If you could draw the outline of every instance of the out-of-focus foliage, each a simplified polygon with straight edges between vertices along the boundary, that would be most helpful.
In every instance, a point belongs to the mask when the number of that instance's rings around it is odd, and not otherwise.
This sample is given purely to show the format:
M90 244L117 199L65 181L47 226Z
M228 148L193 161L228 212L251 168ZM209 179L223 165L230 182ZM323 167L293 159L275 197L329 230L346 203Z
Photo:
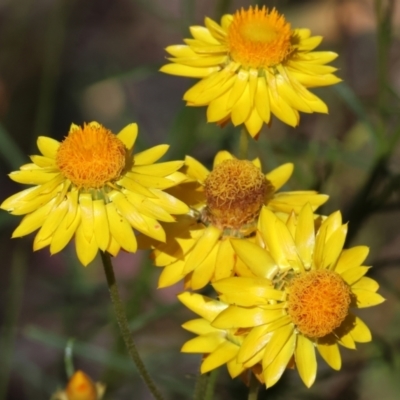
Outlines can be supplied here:
M117 132L128 123L137 122L140 126L139 149L162 143L170 143L169 159L182 159L187 153L210 166L216 152L221 149L237 152L239 133L231 124L222 129L206 122L205 108L187 108L180 97L195 81L159 73L158 68L165 63L165 47L189 37L188 26L202 24L206 15L218 20L222 14L253 4L276 6L295 27L308 27L313 34L325 36L320 49L340 53L334 63L344 83L314 91L329 105L329 115L303 114L300 126L295 130L274 119L271 128L263 127L258 142L250 142L250 157L260 157L265 171L287 162L295 163L295 173L286 190L316 189L331 196L321 212L326 214L340 208L349 226L349 245L366 244L372 249L366 264L374 266L369 275L381 283L381 292L388 300L382 305L359 314L373 332L373 342L360 345L357 352L344 349L342 371L333 372L321 362L317 381L311 389L304 389L295 373L287 371L279 383L260 398L276 399L396 399L400 390L398 377L400 372L400 174L400 82L398 73L400 60L400 8L397 0L286 0L282 1L206 0L84 0L3 0L0 5L0 201L21 189L6 176L28 160L27 154L36 154L35 144L38 134L62 140L71 125L96 120ZM2 277L0 284L0 399L47 399L67 382L63 352L70 338L74 338L74 365L107 385L106 399L146 399L150 396L126 355L111 311L104 274L99 258L84 270L76 258L73 246L51 258L47 250L31 253L32 237L10 241L10 234L20 220L2 211L0 218ZM160 271L152 266L145 252L133 255L121 253L115 260L115 269L137 344L150 372L168 398L179 400L191 398L200 362L198 357L178 352L189 336L179 325L194 316L177 304L176 297L183 286L157 290L156 283ZM232 381L222 369L216 387L215 399L246 399L247 389L239 379Z

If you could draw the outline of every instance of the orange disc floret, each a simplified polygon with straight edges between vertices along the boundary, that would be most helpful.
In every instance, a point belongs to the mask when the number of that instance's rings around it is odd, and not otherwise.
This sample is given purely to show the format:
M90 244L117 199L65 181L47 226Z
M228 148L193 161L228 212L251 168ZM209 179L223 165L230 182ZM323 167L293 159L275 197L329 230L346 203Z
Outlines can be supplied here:
M68 135L59 147L56 157L56 164L64 176L80 189L99 189L105 186L109 182L117 181L126 164L127 149L121 140L109 130L98 124L93 123L84 125L83 127L73 126Z
M288 306L288 312L297 328L303 335L313 338L320 338L330 333L340 325L348 314L351 298L350 288L340 275L335 272L323 269L324 270L315 270L301 274L292 279L288 288L289 293Z
M266 197L268 189L273 190L272 186L259 169L251 162L246 160L228 159L217 165L209 175L205 181L205 190L207 206L210 220L214 225L223 229L226 228L238 229L244 225L250 223L257 217Z
M258 69L272 67L282 62L292 50L291 42L292 38L292 32L290 24L274 8L270 11L264 6L260 9L256 6L255 8L251 7L247 10L242 9L234 14L233 20L229 27L227 39L229 51L231 58L245 67Z

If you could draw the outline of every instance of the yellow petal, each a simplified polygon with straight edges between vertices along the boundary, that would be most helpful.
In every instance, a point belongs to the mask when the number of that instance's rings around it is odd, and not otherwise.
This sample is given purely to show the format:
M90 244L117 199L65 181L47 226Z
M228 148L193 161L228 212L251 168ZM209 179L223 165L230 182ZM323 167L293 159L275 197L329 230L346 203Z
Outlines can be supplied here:
M171 286L175 284L184 278L185 274L183 274L184 260L179 260L175 262L164 267L160 275L158 283L158 288L163 288Z
M292 163L286 163L276 168L270 172L266 174L266 179L270 181L270 182L274 187L275 191L277 191L284 185L285 185L290 178L293 172L294 166Z
M299 49L303 51L310 51L317 47L317 46L322 42L323 38L322 36L314 36L304 39L302 39L299 44Z
M364 277L352 285L352 289L361 289L373 292L376 292L379 288L379 284L374 280L368 277Z
M248 132L253 138L257 136L261 129L263 124L263 120L262 119L259 115L257 110L254 108L252 108L249 116L244 123Z
M212 327L208 321L202 318L198 318L196 319L190 320L182 324L182 329L183 328L188 331L194 333L198 335L203 335L216 332L219 331Z
M271 112L270 105L267 83L264 77L258 77L257 84L257 89L255 94L254 103L257 111L260 117L267 125L270 121Z
M360 266L364 261L368 255L370 249L366 246L356 246L349 249L343 250L339 259L336 266L335 271L340 274L346 270L352 268Z
M297 336L297 340L295 352L295 359L297 368L300 376L304 383L307 387L311 387L315 380L316 376L317 368L317 364L314 346L313 342L304 336L300 334Z
M93 200L93 208L94 230L95 237L99 248L103 251L107 250L110 240L110 233L108 220L106 208L103 200Z
M218 281L225 278L232 276L233 274L236 258L235 253L228 239L224 239L226 240L221 240L219 245L215 263L216 266L214 275L213 280Z
M215 332L208 334L199 336L186 342L181 349L181 352L188 353L210 353L216 349L220 344L226 342L222 332Z
M158 197L149 199L153 203L163 208L167 212L173 214L185 214L189 212L189 207L183 202L174 197L167 193L157 189L151 189L151 192Z
M318 268L334 269L337 261L343 249L346 237L347 231L347 224L343 225L333 233L329 239L325 244L322 254L322 260L315 259L315 263Z
M133 148L138 134L138 127L136 123L131 123L124 128L117 134L117 138L121 140L124 144L127 149L130 150Z
M213 86L213 87L203 91L202 93L198 95L193 103L195 105L205 105L225 94L230 92L235 80L235 76L233 75L222 84Z
M37 140L37 144L38 148L42 154L44 156L53 159L55 159L60 144L61 143L56 140L48 137L43 136L39 136Z
M155 196L151 190L145 187L134 180L130 178L125 175L124 177L117 182L117 184L124 188L125 188L131 192L133 192L141 195L147 197L151 198L155 197Z
M328 199L328 195L322 195L312 191L307 191L303 192L297 191L292 192L288 192L276 193L274 197L269 201L267 206L271 209L275 211L283 212L288 214L292 212L299 213L301 209L305 204L310 203L314 211L321 205L325 203Z
M272 387L280 378L284 372L290 360L294 353L296 341L296 334L293 332L278 354L272 362L268 366L263 372L263 375L265 382L267 388Z
M134 165L131 170L133 172L137 174L156 176L164 177L171 174L177 170L183 165L183 161L168 161L168 162L146 165Z
M339 349L337 343L328 343L330 344L322 343L318 343L317 346L319 353L329 366L335 370L340 370L341 368L341 357Z
M352 285L360 279L368 272L369 268L370 267L356 267L347 270L341 274L342 277L345 281L347 284Z
M193 37L198 40L206 42L206 43L219 45L220 43L212 36L210 32L206 27L200 26L190 26L190 31Z
M355 323L353 328L350 332L351 335L355 342L359 342L364 343L369 342L372 340L372 336L370 331L366 324L362 321L359 317L355 316Z
M356 299L356 304L358 308L362 308L374 306L383 303L385 300L380 294L361 289L356 288L352 288L352 293L355 295Z
M211 225L204 230L202 237L197 241L195 246L190 253L188 257L184 271L185 273L189 273L199 266L212 250L217 243L219 239L222 234L221 230Z
M136 166L152 164L156 162L168 151L169 147L169 145L165 144L161 144L135 154L134 157L134 162Z
M81 209L81 226L82 232L88 242L92 242L91 241L94 235L94 228L93 207L93 203L91 195L86 193L79 195L79 205Z
M210 102L210 103L207 109L207 121L210 122L217 122L225 119L230 113L231 109L227 107L227 103L229 96L230 92L228 91L221 96Z
M249 117L251 109L251 103L249 85L246 85L244 91L239 99L232 108L231 112L231 116L232 122L235 126L237 126L244 123L247 118Z
M250 242L246 240L236 240L232 239L231 242L232 246L236 253L240 258L250 269L255 275L264 278L271 279L275 276L279 269L275 262L268 253L268 252L255 244Z
M291 265L287 257L288 254L295 254L296 251L294 243L289 231L283 222L278 219L274 213L265 207L263 207L261 211L259 220L261 229L261 234L267 246L272 257L280 268L290 269Z
M248 82L249 76L249 72L243 69L242 69L234 76L235 80L231 90L230 91L229 100L228 98L227 106L228 108L232 108L237 102L243 94Z
M203 78L208 76L211 74L220 70L220 66L208 67L192 67L179 64L171 63L173 64L166 64L160 68L160 72L162 72L173 75L189 77L198 78Z
M274 289L271 281L267 279L263 278L239 277L230 277L213 283L213 286L220 295L222 301L246 307L247 306L266 304L271 300L278 300L282 301L285 300L286 295L284 291ZM270 304L271 308L282 308L281 304Z
M240 347L237 357L238 362L245 363L252 358L261 351L263 351L266 345L269 341L273 333L273 332L268 330L268 325L262 325L256 327L252 329L244 339ZM246 364L246 367L251 367L251 365Z
M98 247L94 235L92 237L89 241L85 234L84 229L81 223L76 230L75 240L77 257L84 266L86 266L93 261L98 251Z
M29 214L25 215L20 223L17 227L12 234L12 238L21 237L33 232L41 227L48 216L55 203L56 199L53 199L48 203Z
M235 357L239 348L238 346L228 341L224 341L221 345L205 358L201 366L201 373L205 373L210 371L226 363Z
M221 312L228 307L228 305L216 300L209 297L205 296L195 293L187 292L183 292L177 296L180 301L188 308L199 315L203 318L210 322L214 320L217 316Z
M279 119L283 122L293 127L297 126L299 121L299 113L295 110L280 97L275 86L277 85L274 82L275 78L271 78L268 83L270 87L269 92L269 97L271 112Z
M226 310L222 311L212 323L215 328L224 329L244 328L253 327L272 322L280 318L286 314L285 309L271 310L266 310L260 307L243 308L236 306L230 306Z
M217 244L208 254L206 258L194 269L191 278L191 288L194 290L199 290L205 286L211 281L215 271L216 267L216 258L218 251L219 245Z
M186 155L185 160L185 164L187 168L186 172L191 178L195 179L200 182L203 183L207 177L209 175L210 171L202 165L202 164L192 157Z
M289 324L284 326L274 331L269 341L266 346L262 362L263 369L267 368L275 359L278 355L283 349L285 345L289 340L293 340L291 337L295 335L294 330L294 324ZM283 359L281 357L281 361L284 361L284 356Z
M50 253L54 254L62 250L69 242L72 238L75 233L77 228L81 222L81 209L78 205L78 191L76 191L67 193L68 203L69 205L68 212L55 231L52 236L50 247Z
M312 257L314 250L315 242L314 219L313 211L308 202L302 209L298 217L297 228L295 234L295 241L298 252L301 259L305 268L308 269L311 267L312 261Z
M144 175L137 173L136 174L133 169L133 172L129 172L125 175L129 178L135 181L141 185L148 188L166 189L170 187L174 186L174 182L166 178L148 175Z
M9 175L10 178L17 183L35 185L41 185L46 183L50 181L59 175L58 171L53 172L53 171L50 172L46 170L42 169L29 169L25 170L12 172Z
M68 198L64 200L57 206L55 206L47 217L37 235L39 241L44 240L52 236L55 231L68 212L69 206Z
M127 251L132 253L136 252L137 248L137 244L135 236L132 229L130 225L124 217L120 214L118 212L114 204L109 202L106 206L107 215L110 229L110 233L123 249Z
M233 358L233 359L227 362L227 367L229 374L232 377L230 378L235 378L241 374L246 368L241 364L236 361L236 358Z
M214 168L219 164L226 160L230 160L235 158L232 154L227 151L219 151L214 158L213 167ZM207 172L208 174L208 169Z
M175 57L192 57L196 55L196 53L192 50L191 50L189 46L180 44L181 45L171 45L166 47L165 50L171 55Z

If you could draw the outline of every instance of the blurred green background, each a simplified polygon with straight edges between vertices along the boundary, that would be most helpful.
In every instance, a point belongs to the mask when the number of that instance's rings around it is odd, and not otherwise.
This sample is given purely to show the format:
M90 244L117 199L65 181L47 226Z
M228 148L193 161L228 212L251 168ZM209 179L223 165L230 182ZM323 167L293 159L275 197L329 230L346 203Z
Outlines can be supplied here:
M315 91L329 106L329 115L302 115L299 128L293 129L274 119L272 126L263 128L259 141L250 143L250 155L260 157L265 172L284 162L294 162L296 170L286 189L297 190L316 189L331 196L322 212L327 214L340 208L349 224L349 245L364 244L372 248L366 265L374 265L369 274L381 284L381 293L388 299L384 304L358 313L373 331L373 342L359 345L358 351L342 350L343 366L341 372L332 371L320 358L317 381L311 389L306 389L295 372L288 370L276 386L260 395L260 399L395 400L400 394L400 145L400 0L282 0L278 1L210 0L35 0L0 0L0 201L22 189L6 175L28 161L28 155L37 154L36 139L40 134L62 140L71 125L96 120L116 132L132 121L139 124L139 149L162 143L170 143L169 159L181 159L188 153L210 166L216 151L224 148L237 154L239 129L229 126L223 129L205 122L205 108L185 108L182 96L195 80L160 74L157 69L166 62L164 48L189 36L189 25L203 24L205 15L218 20L221 15L252 4L276 6L295 27L307 27L325 39L319 49L337 51L340 57L333 63L344 83ZM21 219L1 211L0 216L0 257L2 261L0 287L0 400L46 400L67 382L63 353L69 339L75 338L73 350L75 367L107 385L106 399L150 399L149 395L125 353L110 307L110 301L100 258L84 269L77 260L73 244L61 253L50 257L48 249L31 253L33 236L12 241L9 236ZM180 346L192 336L179 327L183 322L196 317L177 303L175 295L183 289L180 285L164 290L156 290L159 270L151 265L145 253L121 254L115 260L115 269L137 344L147 366L168 400L191 399L200 360L198 356L179 353ZM218 377L214 399L247 399L247 389L239 379L232 381L223 366Z

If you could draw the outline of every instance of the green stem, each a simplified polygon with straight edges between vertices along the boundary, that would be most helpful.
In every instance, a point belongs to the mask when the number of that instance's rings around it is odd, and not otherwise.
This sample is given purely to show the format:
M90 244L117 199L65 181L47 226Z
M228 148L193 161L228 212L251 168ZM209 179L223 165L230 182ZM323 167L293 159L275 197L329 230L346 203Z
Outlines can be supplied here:
M239 159L246 159L248 158L249 140L249 134L244 125L241 129L240 133L239 150Z
M219 373L219 369L220 368L212 370L209 374L209 378L207 383L206 390L204 397L204 400L212 400L214 397L214 390L217 379Z
M115 314L120 330L123 339L129 355L135 364L140 375L155 399L159 400L163 400L163 396L161 394L147 371L135 345L130 331L128 322L124 308L119 293L118 287L116 282L110 255L105 252L101 252L101 256L112 302Z
M251 372L250 374L250 378L249 391L248 400L257 400L258 396L259 388L260 388L260 384L258 380L255 375Z

